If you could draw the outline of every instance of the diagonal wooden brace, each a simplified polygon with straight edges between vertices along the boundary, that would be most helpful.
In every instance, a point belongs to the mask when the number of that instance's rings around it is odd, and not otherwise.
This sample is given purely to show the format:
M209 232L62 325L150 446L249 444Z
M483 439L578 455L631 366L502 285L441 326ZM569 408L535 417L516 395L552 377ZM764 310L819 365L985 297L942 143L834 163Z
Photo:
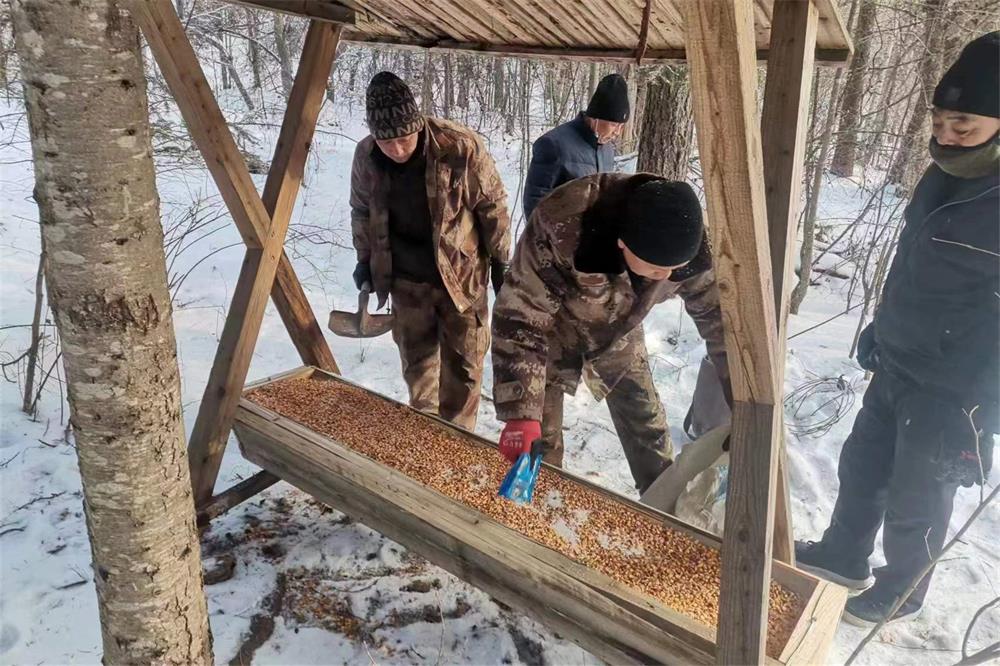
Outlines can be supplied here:
M192 135L248 248L189 444L189 459L196 506L211 499L231 425L250 364L269 295L274 291L275 303L305 363L338 369L298 280L282 249L340 36L340 25L314 21L310 25L262 199L259 195L170 0L134 0L128 5L148 42Z
M818 13L813 1L776 0L773 11L771 41L761 123L765 186L777 329L777 350L776 357L778 377L783 377L786 354L788 306L793 263L790 249L794 251L798 222L811 84L813 77L815 44L818 25ZM794 541L791 518L785 445L782 440L779 454L776 495L774 542L774 557L794 566ZM782 417L782 439L784 430Z

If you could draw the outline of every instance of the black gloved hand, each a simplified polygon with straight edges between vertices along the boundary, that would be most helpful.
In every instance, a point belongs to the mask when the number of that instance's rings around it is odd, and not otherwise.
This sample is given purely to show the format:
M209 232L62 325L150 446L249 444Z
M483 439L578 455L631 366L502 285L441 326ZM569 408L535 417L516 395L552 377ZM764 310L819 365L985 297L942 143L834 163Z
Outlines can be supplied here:
M372 279L372 275L369 264L358 262L352 274L352 276L356 287L360 290L363 284L367 282L371 285Z
M977 484L984 484L992 468L994 443L992 434L981 430L975 423L975 411L971 417L963 410L957 410L954 427L945 430L938 460L939 464L937 476L939 480L959 484L967 488Z
M494 258L490 265L490 276L492 285L495 295L498 295L503 284L506 271L507 271L507 264Z
M875 334L874 323L871 323L863 329L859 337L856 353L856 358L860 366L867 371L873 371L877 369L878 363L878 351L875 339Z

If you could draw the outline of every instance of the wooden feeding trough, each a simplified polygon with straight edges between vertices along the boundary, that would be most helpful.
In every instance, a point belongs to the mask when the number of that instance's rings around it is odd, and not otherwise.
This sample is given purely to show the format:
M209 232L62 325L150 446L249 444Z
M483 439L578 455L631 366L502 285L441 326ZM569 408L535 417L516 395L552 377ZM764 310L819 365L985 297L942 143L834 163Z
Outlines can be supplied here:
M715 611L717 607L720 539L558 468L545 467L533 506L520 508L495 496L504 467L491 442L318 369L304 367L248 386L237 412L234 425L244 457L331 506L341 510L521 612L532 616L610 663L711 663L715 657ZM772 577L767 663L812 664L823 660L832 638L847 591L776 561ZM599 525L586 539L566 527L586 507L581 520ZM398 441L372 441L371 432L381 430L390 418ZM669 588L657 592L656 578L670 574ZM583 565L580 560L599 562L594 568Z
M335 504L350 500L339 484L352 484L381 510L354 507L370 524L542 620L611 660L717 661L728 664L764 663L771 576L809 600L791 641L774 656L790 662L807 654L820 659L827 619L844 600L827 586L773 561L792 563L793 551L782 440L782 395L788 291L800 199L808 102L814 64L841 65L851 56L851 44L832 0L284 0L230 0L248 5L300 15L311 20L263 193L258 192L170 0L123 0L140 29L248 249L189 443L193 495L202 524L283 478ZM272 300L304 364L332 373L340 372L283 246L331 70L340 40L518 56L620 62L687 62L732 385L733 407L726 531L722 542L693 530L686 532L721 552L717 649L712 649L712 632L577 565L495 526L496 541L464 542L449 513L427 514L411 499L420 490L390 470L362 464L364 458L288 421L270 421L240 400L266 307ZM266 469L242 483L215 495L218 473L237 411L246 454ZM511 586L507 579L528 569L529 562L560 585ZM757 118L757 60L768 61L761 118ZM671 519L618 498L628 507L665 522ZM341 472L320 475L321 464L339 464ZM275 455L299 445L302 458ZM472 517L456 504L455 515Z

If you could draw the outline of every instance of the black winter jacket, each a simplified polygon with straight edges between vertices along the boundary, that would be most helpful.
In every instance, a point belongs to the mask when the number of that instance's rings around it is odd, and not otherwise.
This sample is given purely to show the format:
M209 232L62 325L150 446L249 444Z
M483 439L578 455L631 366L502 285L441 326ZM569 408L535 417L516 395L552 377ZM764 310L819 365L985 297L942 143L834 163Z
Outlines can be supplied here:
M575 119L554 128L537 139L532 147L532 157L526 177L522 202L525 219L529 219L536 205L554 189L572 180L592 174L613 171L615 151L612 144L598 145L595 133L587 126L584 113L580 113Z
M905 222L874 321L880 368L925 388L960 401L966 410L978 405L989 422L983 424L996 432L997 403L1000 392L1000 175L963 180L949 175L933 164L920 180L904 213Z

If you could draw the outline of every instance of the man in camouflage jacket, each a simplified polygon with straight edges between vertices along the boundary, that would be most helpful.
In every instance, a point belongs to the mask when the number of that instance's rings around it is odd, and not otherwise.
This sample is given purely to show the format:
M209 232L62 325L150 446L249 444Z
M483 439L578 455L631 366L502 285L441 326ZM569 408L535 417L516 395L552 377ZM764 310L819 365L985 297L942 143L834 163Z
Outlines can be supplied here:
M445 120L422 116L408 87L393 74L384 71L373 78L367 92L366 109L370 135L357 144L351 178L352 233L358 263L353 275L358 288L369 282L383 307L390 295L395 316L392 334L398 347L411 405L472 430L475 426L480 398L484 356L489 345L487 281L491 276L494 289L499 289L510 250L510 227L506 193L494 163L478 135L467 128Z
M720 311L709 246L704 234L699 201L689 186L650 175L600 174L577 179L555 190L538 205L518 243L506 280L495 304L493 326L494 397L498 418L507 423L500 441L502 454L513 459L540 436L555 448L545 459L555 465L563 462L562 421L563 393L574 394L583 375L597 399L606 399L638 490L645 490L673 458L664 410L651 377L641 322L654 305L679 294L705 341L725 387L729 385Z

